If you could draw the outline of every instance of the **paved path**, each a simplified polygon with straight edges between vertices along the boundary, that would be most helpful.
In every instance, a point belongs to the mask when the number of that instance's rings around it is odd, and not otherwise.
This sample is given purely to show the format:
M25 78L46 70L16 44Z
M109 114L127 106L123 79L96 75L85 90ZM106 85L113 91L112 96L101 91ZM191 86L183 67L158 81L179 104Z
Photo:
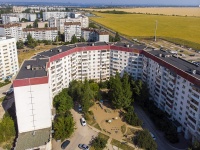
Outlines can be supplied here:
M9 84L4 86L0 88L0 98L4 96L6 95L2 93L5 92L10 89L10 88L12 84L11 83Z
M170 145L172 144L168 143L164 137L164 136L163 132L158 131L151 120L150 119L146 114L138 105L134 105L134 110L140 119L145 123L144 128L148 129L148 130L154 134L156 138L156 142L158 146L158 150L186 150L188 146L187 142L188 141L184 140L186 142L179 142L181 143L174 145ZM177 147L174 147L175 146Z
M76 128L77 128L73 135L72 136L69 140L70 140L70 144L69 145L66 149L67 150L81 150L78 148L78 144L85 144L89 145L89 144L92 139L92 137L96 137L98 135L98 131L93 130L87 126L85 126L83 127L80 123L80 118L82 117L81 114L77 113L73 108L71 111L71 112L73 116L76 123ZM52 149L55 150L60 150L61 142L57 142L54 140L53 139L52 145Z

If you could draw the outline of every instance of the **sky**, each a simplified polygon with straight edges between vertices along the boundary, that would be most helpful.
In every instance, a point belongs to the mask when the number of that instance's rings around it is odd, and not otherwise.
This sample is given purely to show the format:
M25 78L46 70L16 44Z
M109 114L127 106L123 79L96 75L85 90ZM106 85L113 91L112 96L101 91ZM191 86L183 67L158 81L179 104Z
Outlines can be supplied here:
M55 0L36 0L0 0L0 4L2 2L50 2L60 2L67 3L88 4L108 4L117 5L121 4L128 5L128 4L135 5L194 5L199 6L200 4L200 0Z

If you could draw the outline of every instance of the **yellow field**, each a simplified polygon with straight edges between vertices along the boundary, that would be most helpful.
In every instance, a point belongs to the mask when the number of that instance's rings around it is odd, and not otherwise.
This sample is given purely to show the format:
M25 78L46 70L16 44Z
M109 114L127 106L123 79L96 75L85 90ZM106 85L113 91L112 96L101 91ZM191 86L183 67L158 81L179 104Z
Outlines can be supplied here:
M200 17L200 8L198 7L143 7L141 8L120 8L104 9L86 9L84 10L97 11L107 11L107 10L111 11L115 9L115 10L128 12L133 13L144 13L157 14L172 15L187 16L185 15L190 16L195 16Z
M175 38L177 38L193 42L200 44L200 18L196 17L192 17L170 16L154 15L136 14L112 14L98 13L94 13L100 17L91 17L90 19L100 23L124 35L133 37L142 36L146 37L147 36L154 36L155 22L157 19L158 23L157 32L157 36Z

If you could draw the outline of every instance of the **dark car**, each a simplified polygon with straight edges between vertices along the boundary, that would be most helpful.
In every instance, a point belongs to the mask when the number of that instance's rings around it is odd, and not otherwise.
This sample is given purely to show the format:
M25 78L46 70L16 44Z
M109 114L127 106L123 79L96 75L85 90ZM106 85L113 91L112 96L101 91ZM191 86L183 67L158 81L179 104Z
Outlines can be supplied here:
M67 140L62 143L61 148L64 149L71 143L69 142L71 141Z

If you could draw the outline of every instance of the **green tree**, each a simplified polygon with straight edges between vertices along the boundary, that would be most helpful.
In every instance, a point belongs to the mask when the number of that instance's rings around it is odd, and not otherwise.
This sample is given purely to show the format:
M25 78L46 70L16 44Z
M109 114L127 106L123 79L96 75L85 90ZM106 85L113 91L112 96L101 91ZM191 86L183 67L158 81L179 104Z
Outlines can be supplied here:
M36 19L35 20L33 23L33 27L36 28L38 27L38 21L40 20Z
M27 35L27 42L26 43L28 47L33 48L37 46L37 41L33 39L30 33Z
M17 44L17 49L23 49L24 48L24 44L23 41L19 40L21 41L17 41L16 46Z
M28 20L24 18L23 19L22 17L21 22L28 22Z
M73 102L72 98L68 95L68 93L67 89L63 89L62 92L61 92L57 95L54 97L54 102L53 100L54 107L55 107L58 114L59 114L63 113L61 114L68 112L73 106Z
M114 42L115 41L113 36L109 35L109 42Z
M82 92L82 90L83 84L79 81L74 80L70 82L68 90L69 95L73 98L74 101L79 101L80 103Z
M0 122L0 143L8 141L13 137L14 137L16 133L15 130L14 122L10 116L9 116L7 112L3 117L3 118Z
M115 42L120 41L120 36L118 32L116 32L114 39Z
M121 107L125 108L129 106L130 106L131 102L133 102L132 97L132 91L130 90L130 86L129 77L128 73L125 72L122 78L122 85L123 89L122 87L123 93L123 97L122 102L123 100L123 106Z
M135 126L141 126L142 124L142 122L134 112L133 106L129 106L130 107L126 108L126 112L127 111L124 115L124 118L128 124Z
M85 42L85 39L81 36L79 41L81 42Z
M26 28L33 28L31 24L29 25L27 25Z
M196 141L195 140L192 146L192 149L190 150L200 150L200 142Z
M73 35L71 39L71 44L77 43L78 41L77 37L74 35Z
M90 90L94 91L93 92L94 98L97 98L99 95L98 96L99 92L99 85L97 83L93 82L88 84L90 85Z
M112 103L114 107L114 108L119 109L123 107L123 102L124 104L123 99L123 93L122 84L121 82L119 73L116 73L115 78L111 78L110 85L111 83L111 93Z
M45 28L49 27L48 26L47 22L46 24L45 22Z
M57 140L59 140L63 141L65 139L70 137L74 131L75 129L75 124L73 120L73 118L70 112L68 112L67 115L62 115L57 117L54 122L53 125L54 133L53 137Z
M39 14L40 14L40 18L43 19L43 11L41 10Z
M94 24L96 23L89 23L89 28L96 28L98 27Z
M90 88L90 86L88 80L85 80L83 85L82 92L81 100L81 104L83 108L83 112L86 113L93 104L93 101L92 101L94 98L94 93Z
M105 148L107 143L106 139L100 137L96 137L92 142L92 146L93 146L95 150L101 150Z
M142 130L144 131L140 131L137 136L135 140L136 144L140 147L147 150L157 150L157 145L156 143L151 136L148 130Z

